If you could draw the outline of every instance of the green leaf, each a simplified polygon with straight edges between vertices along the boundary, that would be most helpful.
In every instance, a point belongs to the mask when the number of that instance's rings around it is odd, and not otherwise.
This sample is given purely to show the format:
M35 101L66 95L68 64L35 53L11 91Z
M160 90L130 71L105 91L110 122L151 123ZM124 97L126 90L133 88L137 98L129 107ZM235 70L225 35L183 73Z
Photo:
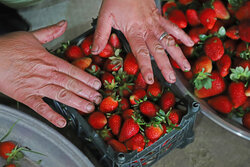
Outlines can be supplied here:
M19 120L17 120L10 128L6 134L0 139L0 143L2 141L9 136L9 135L12 131L14 127L17 123Z
M199 37L201 41L204 41L208 38L210 37L204 34L200 34Z
M240 81L244 82L248 82L250 79L250 72L248 67L247 66L244 70L244 68L240 66L239 67L233 68L231 68L231 72L230 77L231 80L236 82Z
M218 33L219 37L222 37L226 35L226 31L224 27L223 26L219 28L221 29L218 30Z

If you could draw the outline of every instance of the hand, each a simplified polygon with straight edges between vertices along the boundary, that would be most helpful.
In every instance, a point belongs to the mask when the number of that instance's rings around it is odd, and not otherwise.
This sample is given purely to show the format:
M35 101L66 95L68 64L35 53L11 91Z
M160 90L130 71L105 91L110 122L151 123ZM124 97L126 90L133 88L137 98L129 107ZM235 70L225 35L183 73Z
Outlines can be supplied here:
M99 54L104 48L108 40L112 27L121 31L125 36L130 44L132 51L137 59L141 72L145 80L148 84L152 84L154 81L150 58L150 53L153 55L155 60L165 79L170 83L172 83L176 81L174 70L172 68L168 57L164 50L165 48L172 58L176 61L183 71L189 71L191 66L183 54L179 46L177 46L173 37L169 35L165 36L162 40L159 40L161 35L165 32L172 35L183 42L186 46L193 46L193 42L187 34L181 29L170 21L162 17L156 7L154 0L103 0L94 37L94 41L92 49L92 54Z
M41 45L50 41L62 35L66 28L67 24L64 20L57 24L32 32L17 32L8 34L0 37L0 74L1 78L0 83L0 91L12 98L23 103L31 108L39 114L58 127L64 127L66 124L66 120L60 115L52 110L41 98L46 97L53 99L87 113L91 112L95 109L93 102L97 104L101 102L102 97L96 90L101 87L101 82L96 78L65 61L51 54Z

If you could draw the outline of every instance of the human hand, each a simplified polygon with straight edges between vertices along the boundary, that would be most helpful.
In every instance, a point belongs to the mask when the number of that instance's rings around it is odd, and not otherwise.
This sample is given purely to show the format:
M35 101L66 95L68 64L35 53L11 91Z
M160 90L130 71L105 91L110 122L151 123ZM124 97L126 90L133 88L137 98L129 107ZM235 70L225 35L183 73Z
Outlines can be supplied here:
M92 112L95 107L92 102L97 104L101 102L102 98L101 94L95 91L101 87L101 83L98 79L78 68L46 51L42 44L46 43L62 35L65 30L67 25L66 21L62 21L57 24L31 32L17 32L8 34L0 37L0 74L1 78L0 83L0 91L12 98L23 103L31 108L39 114L58 127L64 127L66 124L66 120L59 114L53 111L42 99L44 96L58 101L82 111L86 113Z
M108 40L112 27L121 31L125 36L130 44L132 51L137 59L141 72L145 80L148 84L152 84L154 81L153 73L151 65L150 54L151 53L155 60L165 79L170 83L174 83L176 80L175 74L168 57L164 50L165 48L170 55L177 63L183 71L189 71L191 67L188 61L183 54L179 46L175 42L174 38L168 34L161 40L159 40L164 32L173 35L177 39L181 40L186 46L193 46L193 42L189 36L181 29L170 21L163 18L156 7L154 0L103 0L94 37L94 41L92 49L92 54L99 54L104 48Z

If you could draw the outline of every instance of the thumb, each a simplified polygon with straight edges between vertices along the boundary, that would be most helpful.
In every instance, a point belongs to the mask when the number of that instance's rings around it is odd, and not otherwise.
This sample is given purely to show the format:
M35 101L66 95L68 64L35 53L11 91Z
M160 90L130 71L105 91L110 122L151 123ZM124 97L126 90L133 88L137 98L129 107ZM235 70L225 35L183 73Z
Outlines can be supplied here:
M56 24L49 26L33 31L32 32L32 33L37 39L41 44L44 44L49 42L61 36L65 31L67 26L67 22L64 20L61 21Z

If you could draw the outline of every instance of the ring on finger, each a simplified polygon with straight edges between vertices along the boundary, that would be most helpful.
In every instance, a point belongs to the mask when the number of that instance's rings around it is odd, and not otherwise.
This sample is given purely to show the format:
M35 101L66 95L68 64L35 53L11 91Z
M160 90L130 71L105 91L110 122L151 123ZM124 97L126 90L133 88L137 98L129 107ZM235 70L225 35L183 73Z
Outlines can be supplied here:
M159 37L159 41L160 41L169 34L166 32L165 32Z

